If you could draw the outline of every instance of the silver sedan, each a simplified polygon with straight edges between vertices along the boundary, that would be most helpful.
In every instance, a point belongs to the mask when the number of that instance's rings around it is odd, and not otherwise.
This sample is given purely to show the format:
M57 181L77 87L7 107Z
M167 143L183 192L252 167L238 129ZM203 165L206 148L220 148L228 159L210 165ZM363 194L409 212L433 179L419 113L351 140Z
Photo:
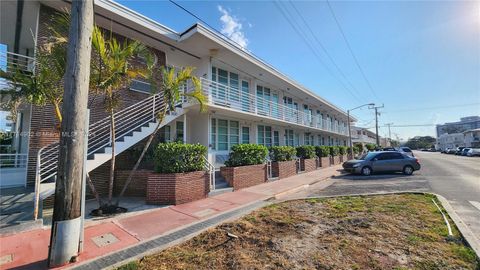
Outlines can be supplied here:
M370 175L374 172L402 172L407 175L411 175L415 170L419 170L421 166L417 158L411 157L395 151L381 151L377 152L370 152L357 159L348 161L343 163L343 167L347 172L360 174L365 175Z

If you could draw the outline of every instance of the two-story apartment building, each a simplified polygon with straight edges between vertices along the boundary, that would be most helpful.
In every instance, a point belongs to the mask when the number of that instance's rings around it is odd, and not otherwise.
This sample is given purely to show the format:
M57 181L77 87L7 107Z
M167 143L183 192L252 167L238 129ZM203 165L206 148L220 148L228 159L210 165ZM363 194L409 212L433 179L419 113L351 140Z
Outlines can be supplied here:
M208 146L208 161L218 169L227 158L232 145L244 143L255 143L267 146L278 145L347 145L348 133L346 112L334 105L216 32L200 24L195 24L183 32L177 32L110 0L95 0L95 21L99 26L112 31L117 35L141 41L155 52L159 64L177 68L193 66L197 76L201 78L202 90L208 98L208 112L200 113L197 104L185 103L180 106L175 114L168 116L159 135L161 141L181 140L188 143L198 143ZM24 105L20 111L15 126L17 133L16 153L5 153L3 159L20 160L13 168L2 168L1 187L34 185L43 199L53 194L55 170L58 133L55 129L55 120L50 106L43 107ZM1 41L7 49L0 57L9 69L12 63L22 66L27 71L33 71L31 67L35 60L35 51L49 30L48 25L54 19L55 13L69 6L67 1L38 1L24 1L23 8L19 8L18 3L13 1L1 1ZM121 90L122 103L117 118L119 129L117 133L118 146L115 153L119 156L119 169L131 168L131 158L123 157L128 149L142 142L153 130L155 120L153 115L162 105L161 96L152 94L148 83L136 79L128 88ZM111 149L107 137L100 134L107 129L106 113L98 101L90 105L90 126L91 134L89 138L87 169L93 181L101 192L106 187ZM14 170L16 174L11 173L6 177L7 170ZM320 93L329 89L315 89Z

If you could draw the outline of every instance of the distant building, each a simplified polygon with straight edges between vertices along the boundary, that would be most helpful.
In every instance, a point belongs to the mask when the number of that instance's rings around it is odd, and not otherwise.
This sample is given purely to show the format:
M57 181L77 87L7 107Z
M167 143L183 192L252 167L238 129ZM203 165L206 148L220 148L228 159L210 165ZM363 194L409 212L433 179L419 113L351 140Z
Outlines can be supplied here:
M353 126L351 130L352 136L352 142L353 144L358 143L360 143L365 147L366 144L376 144L376 134L373 132L365 128L357 127ZM382 147L386 147L390 146L390 142L387 138L383 138L379 135L379 140L381 148Z
M12 131L13 123L10 119L9 114L9 112L4 111L0 111L0 132L10 132Z
M437 149L439 149L443 150L447 148L453 148L465 146L464 134L462 133L451 133L453 134L444 133L437 138Z
M460 118L460 121L456 122L452 122L439 125L436 126L436 128L437 138L438 138L443 134L448 134L461 133L466 131L480 128L480 116L468 116L470 117L466 117Z
M476 129L470 130L463 132L464 138L464 143L466 147L469 147L480 148L480 128L478 128Z

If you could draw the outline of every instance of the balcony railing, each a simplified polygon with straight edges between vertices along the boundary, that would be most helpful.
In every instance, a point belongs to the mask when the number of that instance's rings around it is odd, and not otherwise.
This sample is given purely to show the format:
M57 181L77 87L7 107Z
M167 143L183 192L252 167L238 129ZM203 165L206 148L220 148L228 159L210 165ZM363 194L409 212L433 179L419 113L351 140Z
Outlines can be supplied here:
M25 72L32 72L34 71L35 63L35 59L32 57L27 56L6 51L0 51L0 69L1 69L6 72L22 71Z
M0 154L0 169L15 168L26 168L27 162L27 154L18 154L15 153L11 154Z
M201 78L202 90L209 100L210 104L224 107L238 111L255 114L260 116L308 127L342 135L348 135L348 131L346 127L341 126L321 118L321 117L304 112L273 101L262 98L245 91L216 82Z

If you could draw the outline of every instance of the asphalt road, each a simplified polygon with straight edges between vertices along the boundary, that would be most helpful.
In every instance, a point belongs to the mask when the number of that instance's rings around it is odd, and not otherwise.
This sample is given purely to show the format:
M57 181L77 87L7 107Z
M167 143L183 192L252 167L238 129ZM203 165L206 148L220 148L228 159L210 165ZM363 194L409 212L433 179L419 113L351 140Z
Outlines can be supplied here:
M445 197L463 221L472 231L480 241L480 158L476 157L466 157L427 152L415 152L416 157L418 158L422 167L420 171L416 171L412 176L405 176L401 174L386 174L367 176L369 177L354 175L345 175L333 178L325 182L321 182L308 189L292 195L291 198L306 196L324 196L390 192L413 191L424 191L437 193Z

